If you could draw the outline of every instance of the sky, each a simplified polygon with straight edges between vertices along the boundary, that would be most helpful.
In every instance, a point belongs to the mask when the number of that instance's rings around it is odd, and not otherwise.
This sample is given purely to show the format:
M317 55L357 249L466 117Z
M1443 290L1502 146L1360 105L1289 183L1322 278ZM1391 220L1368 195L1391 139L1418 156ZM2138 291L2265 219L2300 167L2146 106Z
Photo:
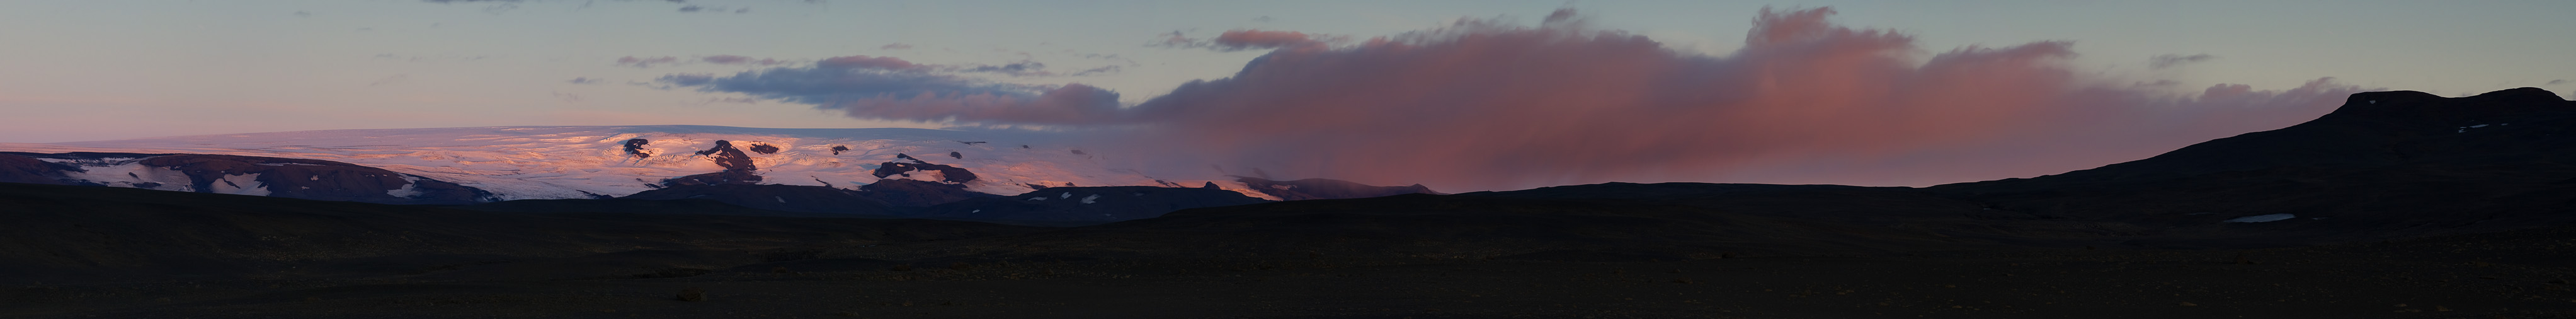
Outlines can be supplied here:
M2551 16L2576 7L2567 1L1778 1L951 1L749 0L389 1L11 1L0 17L0 142L58 142L293 130L544 125L683 124L786 128L916 127L1033 129L1064 132L1134 154L1135 166L1191 169L1260 168L1277 175L1341 178L1376 184L1426 183L1444 190L1502 189L1610 181L1701 181L1918 185L2052 173L2139 158L2203 140L2295 124L2332 110L2346 93L2371 90L2417 90L2454 97L2523 86L2576 92L2576 41L2564 40L2576 21Z

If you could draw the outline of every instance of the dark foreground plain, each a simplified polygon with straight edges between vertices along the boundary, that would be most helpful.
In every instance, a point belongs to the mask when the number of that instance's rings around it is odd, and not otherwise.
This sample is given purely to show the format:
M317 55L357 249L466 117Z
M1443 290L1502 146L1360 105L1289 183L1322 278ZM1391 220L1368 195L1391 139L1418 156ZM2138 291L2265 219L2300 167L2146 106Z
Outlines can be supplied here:
M1305 200L1182 209L1155 217L1084 226L1045 227L764 210L704 198L568 200L469 206L410 206L81 186L0 183L0 317L90 318L1761 318L2576 318L2576 104L2528 87L2454 99L2406 91L2355 94L2343 108L2306 124L2205 142L2152 158L2057 175L1922 187L1673 183L1576 185L1513 191Z
M67 186L4 184L12 207L85 208L87 215L19 213L32 227L12 227L11 272L0 317L65 318L1238 318L2576 318L2576 297L2565 280L2576 277L2576 228L2562 227L2267 249L2149 249L2084 246L1869 253L1820 247L1817 255L1770 252L1691 256L1666 250L1559 247L1512 255L1324 253L1331 245L1302 250L1282 245L1225 245L1178 240L1196 235L1127 230L1128 237L1096 239L1106 247L1072 244L1080 231L937 221L738 216L606 215L515 215L415 207ZM233 231L174 231L152 227L166 222L240 226ZM1404 243L1407 247L1476 247L1479 236L1457 236L1454 243ZM1349 241L1386 243L1370 234L1352 233ZM135 258L78 255L120 252Z

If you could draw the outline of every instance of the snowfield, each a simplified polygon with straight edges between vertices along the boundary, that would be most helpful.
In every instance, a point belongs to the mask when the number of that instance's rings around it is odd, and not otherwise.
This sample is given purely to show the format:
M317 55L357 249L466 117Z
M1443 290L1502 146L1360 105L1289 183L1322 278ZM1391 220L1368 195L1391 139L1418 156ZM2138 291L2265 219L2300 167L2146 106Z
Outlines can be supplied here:
M218 154L328 160L369 166L451 182L492 192L504 200L586 198L596 195L622 196L648 190L664 179L725 170L697 152L711 149L721 139L750 155L764 184L808 185L852 189L880 180L871 174L883 162L898 161L897 154L907 154L927 162L964 168L980 177L964 185L971 191L1011 196L1032 191L1031 186L1154 186L1158 179L1191 186L1211 182L1249 196L1277 199L1220 176L1157 177L1103 164L1100 153L1088 152L1041 134L1004 131L969 131L893 128L837 129L786 129L680 125L652 126L551 126L334 130L188 136L64 143L0 143L0 151L51 153L90 152ZM94 172L115 174L119 182L160 182L160 189L185 188L184 177L170 184L170 173L137 168ZM267 193L245 176L231 185L217 184L221 193ZM940 174L918 171L886 178L939 181ZM647 141L631 155L626 147L631 138Z

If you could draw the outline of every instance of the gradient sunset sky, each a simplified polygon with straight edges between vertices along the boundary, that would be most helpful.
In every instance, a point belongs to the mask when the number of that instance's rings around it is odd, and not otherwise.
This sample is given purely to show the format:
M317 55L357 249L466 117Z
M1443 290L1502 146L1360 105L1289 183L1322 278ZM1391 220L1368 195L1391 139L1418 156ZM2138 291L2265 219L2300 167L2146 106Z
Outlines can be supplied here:
M688 124L787 128L1156 125L1192 138L1161 141L1232 154L1207 157L1298 155L1325 144L1371 152L1424 151L1404 145L1350 145L1368 136L1284 140L1268 136L1322 134L1299 125L1361 127L1362 132L1475 138L1480 126L1553 127L1559 135L1431 150L1449 160L1529 151L1534 143L1587 143L1560 136L1601 137L1603 128L1548 123L1585 120L1548 111L1636 113L1633 122L1678 105L1709 108L1668 114L1714 119L1707 123L1647 123L1645 129L1679 129L1723 123L1729 130L1680 135L1710 152L1635 149L1495 162L1433 178L1494 188L1612 180L1717 166L1768 165L1764 173L1678 176L1673 179L1727 177L1747 181L1805 181L1855 165L1895 170L1925 169L1887 161L1966 161L1960 153L2033 155L2012 145L2122 144L2093 153L2049 155L2053 172L2153 154L2195 141L2285 125L2323 114L2351 90L2402 89L2457 96L2517 87L2576 90L2575 21L2557 16L2576 8L2570 1L1226 1L943 1L657 0L453 1L19 1L0 7L0 142L57 142L292 130L540 125ZM1504 167L1590 162L1604 156L1671 158L1647 170L1558 172L1539 180L1478 180L1469 174ZM1388 88L1331 86L1392 78L1449 83L1477 79L1469 74L1554 78L1468 89L1432 87L1294 104L1273 98ZM1494 110L1527 117L1419 126L1412 122L1301 118L1281 110L1374 112L1449 114ZM1885 77L1920 78L1886 86L1943 92L2079 91L2015 99L2011 93L1914 100L1922 93L1847 92L1837 85ZM2062 119L2158 138L2033 139L2069 128L1965 129ZM1353 154L1302 159L1315 175L1370 176ZM1761 47L1764 26L1799 32L1766 42L1869 46L1863 49ZM2057 112L2080 99L2127 101L2118 110ZM1940 176L1902 179L1823 178L1852 183L1919 184L1965 177ZM1815 110L1811 107L1940 109L1939 115ZM1491 63L1375 71L1355 63L1435 64L1444 61ZM1773 73L1826 74L1818 81L1736 80ZM1451 96L1505 88L1547 92L1464 100ZM1782 121L1808 121L1839 133L1765 125ZM1634 83L1647 89L1567 87L1587 83ZM1867 158L1823 164L1778 158ZM2025 170L1996 168L1967 176L2022 174ZM1851 102L1834 97L1906 94ZM1793 92L1732 95L1729 90ZM2260 107L2256 112L2198 110ZM1851 53L1861 60L1816 58Z

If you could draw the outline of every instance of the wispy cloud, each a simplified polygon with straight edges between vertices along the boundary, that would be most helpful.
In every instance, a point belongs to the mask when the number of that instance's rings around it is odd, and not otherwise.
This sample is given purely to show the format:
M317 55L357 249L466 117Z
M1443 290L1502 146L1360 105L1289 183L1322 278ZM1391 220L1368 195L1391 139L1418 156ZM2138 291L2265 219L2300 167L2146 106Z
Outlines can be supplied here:
M2149 66L2153 69L2162 69L2215 59L2215 56L2207 54L2178 55L2172 54L2164 54L2151 57Z
M1269 49L1322 49L1334 43L1344 42L1348 40L1348 36L1313 34L1291 31L1233 30L1226 31L1211 39L1201 39L1188 37L1179 31L1165 34L1162 39L1150 45L1160 47L1183 48L1202 48L1220 51L1264 50Z
M940 70L955 68L920 64L889 57L850 56L825 59L807 67L781 67L742 72L727 76L700 74L677 74L661 77L655 82L677 88L691 88L706 92L736 93L758 98L842 110L855 117L932 122L953 121L1029 124L1109 122L1118 112L1117 93L1079 84L1048 86L1001 83L975 79Z
M759 58L735 55L710 55L685 58L672 56L650 57L624 56L614 61L614 65L641 68L648 68L705 63L706 64L769 66L802 63L795 61L767 58Z

